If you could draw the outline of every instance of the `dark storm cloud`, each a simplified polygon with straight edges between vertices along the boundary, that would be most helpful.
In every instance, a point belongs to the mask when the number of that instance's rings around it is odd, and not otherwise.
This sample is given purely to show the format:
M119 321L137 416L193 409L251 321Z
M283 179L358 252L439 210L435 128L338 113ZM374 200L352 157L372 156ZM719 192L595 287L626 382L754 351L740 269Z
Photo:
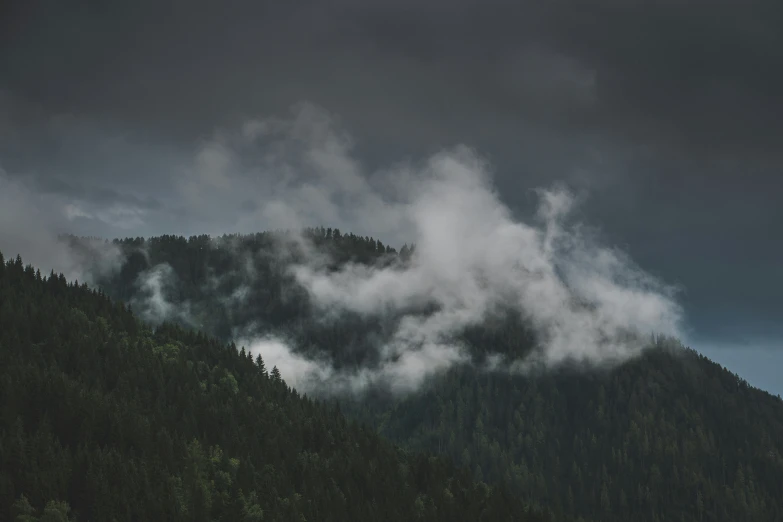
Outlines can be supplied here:
M359 2L343 0L326 4L314 2L137 2L104 7L88 2L26 2L7 9L2 62L11 88L59 110L93 111L161 129L169 126L183 133L207 131L217 119L284 106L292 99L308 98L352 119L371 106L407 107L391 128L406 126L404 119L420 112L407 126L411 127L460 107L460 121L477 124L481 113L507 120L522 117L552 125L594 129L679 146L775 152L783 124L783 43L778 29L783 23L783 8L775 1L727 2L579 2L571 1L537 2Z
M563 104L583 99L587 90L592 104L580 104L581 111L572 110L563 115L569 122L596 125L621 133L632 132L640 138L669 141L676 145L712 147L776 148L782 138L783 92L783 38L778 28L783 24L783 7L777 2L762 1L742 2L609 1L589 2L556 1L552 2L495 2L493 7L484 2L443 4L442 9L425 10L419 18L413 4L388 3L393 7L363 14L371 29L364 34L368 41L379 38L381 49L436 62L446 57L458 57L488 64L497 70L521 68L520 76L530 75L539 83L549 82L556 95L542 99L521 88L500 97L505 108L529 104L528 111L549 100L547 118ZM504 87L516 87L513 83L479 87L486 78L471 74L478 90L502 92ZM519 52L543 53L542 59L521 64L514 61ZM560 64L552 65L554 53L560 53Z
M99 2L27 1L0 3L0 166L11 176L24 176L42 190L56 192L64 205L71 197L73 224L109 234L234 230L259 204L246 195L211 208L189 204L178 192L178 182L204 144L214 143L216 129L237 128L249 120L288 115L290 105L306 100L331 111L356 139L355 155L370 170L410 157L421 157L462 142L474 147L492 162L503 200L520 212L533 207L528 189L562 179L590 193L585 210L611 243L622 244L641 265L684 287L686 306L695 329L729 335L780 336L782 276L775 266L783 254L780 195L783 164L783 4L774 0L726 1L621 0L479 1L245 1Z

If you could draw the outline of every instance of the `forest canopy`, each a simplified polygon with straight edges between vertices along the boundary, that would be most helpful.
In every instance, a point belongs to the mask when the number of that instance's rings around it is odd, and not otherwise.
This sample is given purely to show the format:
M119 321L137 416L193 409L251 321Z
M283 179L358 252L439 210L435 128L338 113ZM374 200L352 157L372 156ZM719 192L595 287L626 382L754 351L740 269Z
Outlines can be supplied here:
M383 436L415 455L438 455L471 473L471 479L485 483L558 520L602 521L739 520L775 522L783 517L783 401L753 387L733 373L671 339L650 335L638 356L622 364L586 367L575 361L538 371L488 371L487 356L501 354L509 360L521 360L536 350L537 335L520 316L501 312L463 329L452 339L465 349L469 357L432 373L406 393L389 393L388 385L367 388L360 394L334 394L325 388L307 388L352 420L342 422L368 437ZM92 290L81 284L74 291L91 293L123 311L127 327L149 342L133 342L134 349L152 351L157 362L182 361L197 377L182 376L193 388L236 396L233 391L244 387L236 366L226 366L229 373L213 373L214 357L229 358L234 351L247 360L266 353L239 339L255 340L271 333L286 341L293 353L310 361L327 360L336 372L381 368L377 346L400 319L399 315L324 314L289 269L305 256L316 256L324 269L338 272L346 267L404 267L415 261L416 247L406 245L398 251L377 240L318 227L297 235L280 231L248 235L138 238L110 241L63 238L86 259L98 260L101 249L116 249L119 266L99 272ZM202 403L196 403L192 419L174 409L171 430L183 421L194 430L215 430L215 425L200 424ZM302 396L304 390L281 385L290 395L320 411L325 404ZM244 462L241 450L225 442L218 445L225 454ZM287 379L285 371L265 369L271 383ZM217 395L211 421L227 418ZM136 382L136 365L123 365L134 374L111 382ZM405 313L434 313L425 306ZM35 505L41 507L50 499L38 496ZM63 277L53 277L61 287L69 287ZM256 401L246 414L259 415ZM139 321L129 310L157 326ZM88 322L94 321L91 311L84 310ZM13 268L25 274L33 269ZM28 335L39 335L36 327Z
M167 322L152 329L136 318L124 303L113 301L101 292L52 273L46 276L17 257L6 262L0 255L0 520L205 520L257 521L264 520L318 521L371 520L545 520L500 486L487 486L441 458L400 450L360 424L346 420L338 407L303 396L287 385L276 368L267 369L262 359L209 336Z

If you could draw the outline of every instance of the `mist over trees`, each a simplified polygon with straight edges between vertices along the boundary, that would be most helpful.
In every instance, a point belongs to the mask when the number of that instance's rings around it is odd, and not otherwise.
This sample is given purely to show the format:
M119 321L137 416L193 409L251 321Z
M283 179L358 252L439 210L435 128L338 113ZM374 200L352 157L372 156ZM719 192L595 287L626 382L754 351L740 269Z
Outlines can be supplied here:
M245 521L487 520L547 521L502 487L483 484L442 458L406 452L384 441L377 433L343 417L338 406L307 398L287 385L277 368L267 368L262 358L202 333L165 322L152 329L135 317L126 305L53 272L46 277L19 257L6 261L0 253L0 521L130 520Z
M486 358L499 354L514 362L535 353L537 338L522 318L500 311L481 324L464 328L453 341L465 349L468 359L431 374L412 392L390 393L387 381L356 394L338 393L343 411L408 449L440 454L471 470L475 479L506 486L530 504L550 511L559 519L615 521L714 520L781 520L783 510L783 401L752 387L732 373L669 338L651 338L642 356L622 365L588 368L574 362L539 371L535 365L517 373ZM125 260L121 268L99 282L106 294L129 303L137 313L158 312L188 328L202 329L226 341L272 333L283 337L297 355L323 361L349 373L378 367L378 350L400 315L365 316L343 312L327 318L297 282L289 267L306 258L316 259L328 270L338 270L347 263L404 267L414 250L407 246L398 252L377 240L318 227L300 234L282 231L211 238L207 236L116 240ZM308 391L335 396L325 383L310 384ZM433 313L425 302L420 309L404 313Z

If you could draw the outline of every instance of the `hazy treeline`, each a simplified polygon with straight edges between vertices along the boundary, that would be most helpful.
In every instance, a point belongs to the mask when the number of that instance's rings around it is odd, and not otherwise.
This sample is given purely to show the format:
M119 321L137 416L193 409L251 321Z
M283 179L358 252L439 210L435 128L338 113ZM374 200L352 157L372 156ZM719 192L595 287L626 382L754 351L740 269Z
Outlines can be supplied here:
M414 393L395 395L374 387L357 396L342 396L343 411L377 428L382 434L411 449L438 452L473 470L477 479L506 484L529 503L552 510L557 516L606 521L734 520L775 521L783 516L783 401L753 388L729 371L668 339L652 339L642 357L622 365L581 371L578 363L518 374L488 365L485 354L501 354L515 361L534 351L538 338L519 316L499 311L482 324L465 327L455 340L469 352L469 360L434 374ZM127 259L116 275L101 281L104 291L140 308L154 309L157 298L170 318L229 340L249 332L282 334L299 354L327 354L330 364L351 369L371 368L391 324L400 319L398 309L379 317L341 312L326 318L291 274L290 267L307 257L334 271L347 263L392 265L410 262L410 248L398 253L376 240L315 228L300 235L281 232L216 238L168 236L118 241ZM164 274L155 271L160 265L171 267ZM424 304L417 314L433 313ZM148 283L159 274L158 287Z
M441 458L408 453L384 442L378 434L344 418L338 407L304 397L285 383L276 367L268 369L262 359L212 337L168 323L152 329L135 317L126 305L54 273L46 277L18 257L6 262L0 253L0 520L173 520L290 521L441 520L446 521L545 520L504 489L479 483Z

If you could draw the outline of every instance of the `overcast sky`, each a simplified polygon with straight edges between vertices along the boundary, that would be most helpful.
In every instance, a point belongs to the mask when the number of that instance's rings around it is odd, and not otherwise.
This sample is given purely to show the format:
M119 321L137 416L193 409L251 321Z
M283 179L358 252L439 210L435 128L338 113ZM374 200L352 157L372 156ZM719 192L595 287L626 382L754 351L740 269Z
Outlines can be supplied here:
M48 223L62 231L108 236L265 230L267 224L242 219L254 206L253 200L222 201L208 212L182 195L181 183L195 157L226 130L271 117L286 118L301 101L328 110L353 137L352 154L370 171L404 160L420 158L458 144L468 145L490 161L502 200L522 217L535 209L530 189L564 181L582 197L581 219L600 229L605 242L620 246L644 269L681 288L690 344L772 393L783 393L783 196L783 4L776 0L648 0L447 1L443 0L222 1L195 0L118 2L13 0L0 3L0 175L37 194Z

